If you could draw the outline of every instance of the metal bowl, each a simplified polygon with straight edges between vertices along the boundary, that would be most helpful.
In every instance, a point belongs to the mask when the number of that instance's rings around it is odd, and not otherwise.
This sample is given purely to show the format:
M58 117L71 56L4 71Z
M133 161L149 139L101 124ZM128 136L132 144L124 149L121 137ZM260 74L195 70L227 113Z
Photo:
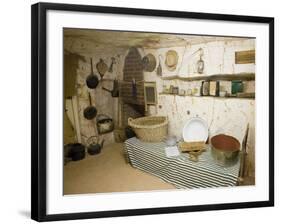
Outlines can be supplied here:
M230 166L234 165L238 162L240 149L240 142L235 138L231 136L222 134L220 134L212 137L210 141L211 145L212 153L212 155L217 164L224 166Z

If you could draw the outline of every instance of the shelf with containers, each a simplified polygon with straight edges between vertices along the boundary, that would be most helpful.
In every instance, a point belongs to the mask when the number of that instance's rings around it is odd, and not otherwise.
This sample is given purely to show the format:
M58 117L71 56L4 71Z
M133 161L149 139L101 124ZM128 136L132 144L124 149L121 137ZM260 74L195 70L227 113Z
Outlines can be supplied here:
M238 73L236 74L224 74L204 75L190 76L186 77L180 76L171 76L161 77L162 80L172 81L176 81L191 82L198 81L202 83L202 86L205 81L209 86L211 82L216 82L219 88L220 84L218 83L221 81L225 82L226 81L231 82L231 91L226 92L227 91L222 91L222 93L225 92L223 95L219 92L211 94L202 94L202 89L200 89L200 94L196 93L197 94L189 93L181 93L179 89L177 90L168 92L168 90L160 92L159 95L170 95L189 96L204 97L202 96L208 97L233 98L247 98L254 99L255 97L255 93L253 89L252 92L243 92L243 85L251 81L255 81L255 73ZM221 89L217 89L218 92ZM172 88L176 88L178 87L174 87Z

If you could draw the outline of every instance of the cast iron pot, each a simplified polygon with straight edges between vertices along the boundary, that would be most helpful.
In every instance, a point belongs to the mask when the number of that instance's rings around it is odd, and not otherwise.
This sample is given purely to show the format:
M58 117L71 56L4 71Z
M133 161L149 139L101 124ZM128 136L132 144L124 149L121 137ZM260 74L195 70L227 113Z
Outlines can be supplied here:
M136 137L136 135L132 128L129 126L128 125L125 129L125 134L128 140L130 138Z
M85 158L85 146L79 143L74 143L69 145L69 157L71 157L72 161L76 161L81 160Z
M70 155L70 152L73 144L69 143L71 144L68 144L64 145L64 165L66 165L69 161L73 160L72 159Z
M93 155L99 154L100 153L104 143L104 139L99 145L98 141L99 143L98 139L100 139L96 136L93 136L88 139L88 144L89 144L87 148L87 150L88 154Z

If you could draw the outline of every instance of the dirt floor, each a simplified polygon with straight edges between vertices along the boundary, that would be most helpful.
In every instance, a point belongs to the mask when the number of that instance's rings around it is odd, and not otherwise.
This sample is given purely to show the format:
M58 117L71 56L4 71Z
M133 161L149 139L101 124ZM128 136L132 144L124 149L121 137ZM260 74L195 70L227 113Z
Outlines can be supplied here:
M159 178L134 168L129 164L127 163L123 154L123 143L114 143L103 148L101 153L97 155L87 155L85 159L79 161L66 163L68 164L64 166L64 194L96 193L115 192L142 191L176 189L173 185L165 182Z

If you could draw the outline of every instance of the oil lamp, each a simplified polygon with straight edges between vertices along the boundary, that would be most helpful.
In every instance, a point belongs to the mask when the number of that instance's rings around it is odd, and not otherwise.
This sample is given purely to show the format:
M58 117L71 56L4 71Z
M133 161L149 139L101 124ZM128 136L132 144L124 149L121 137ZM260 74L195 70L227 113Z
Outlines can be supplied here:
M200 75L201 74L204 72L204 61L202 59L203 54L203 50L201 47L199 50L199 55L200 57L198 61L197 62L197 71Z

